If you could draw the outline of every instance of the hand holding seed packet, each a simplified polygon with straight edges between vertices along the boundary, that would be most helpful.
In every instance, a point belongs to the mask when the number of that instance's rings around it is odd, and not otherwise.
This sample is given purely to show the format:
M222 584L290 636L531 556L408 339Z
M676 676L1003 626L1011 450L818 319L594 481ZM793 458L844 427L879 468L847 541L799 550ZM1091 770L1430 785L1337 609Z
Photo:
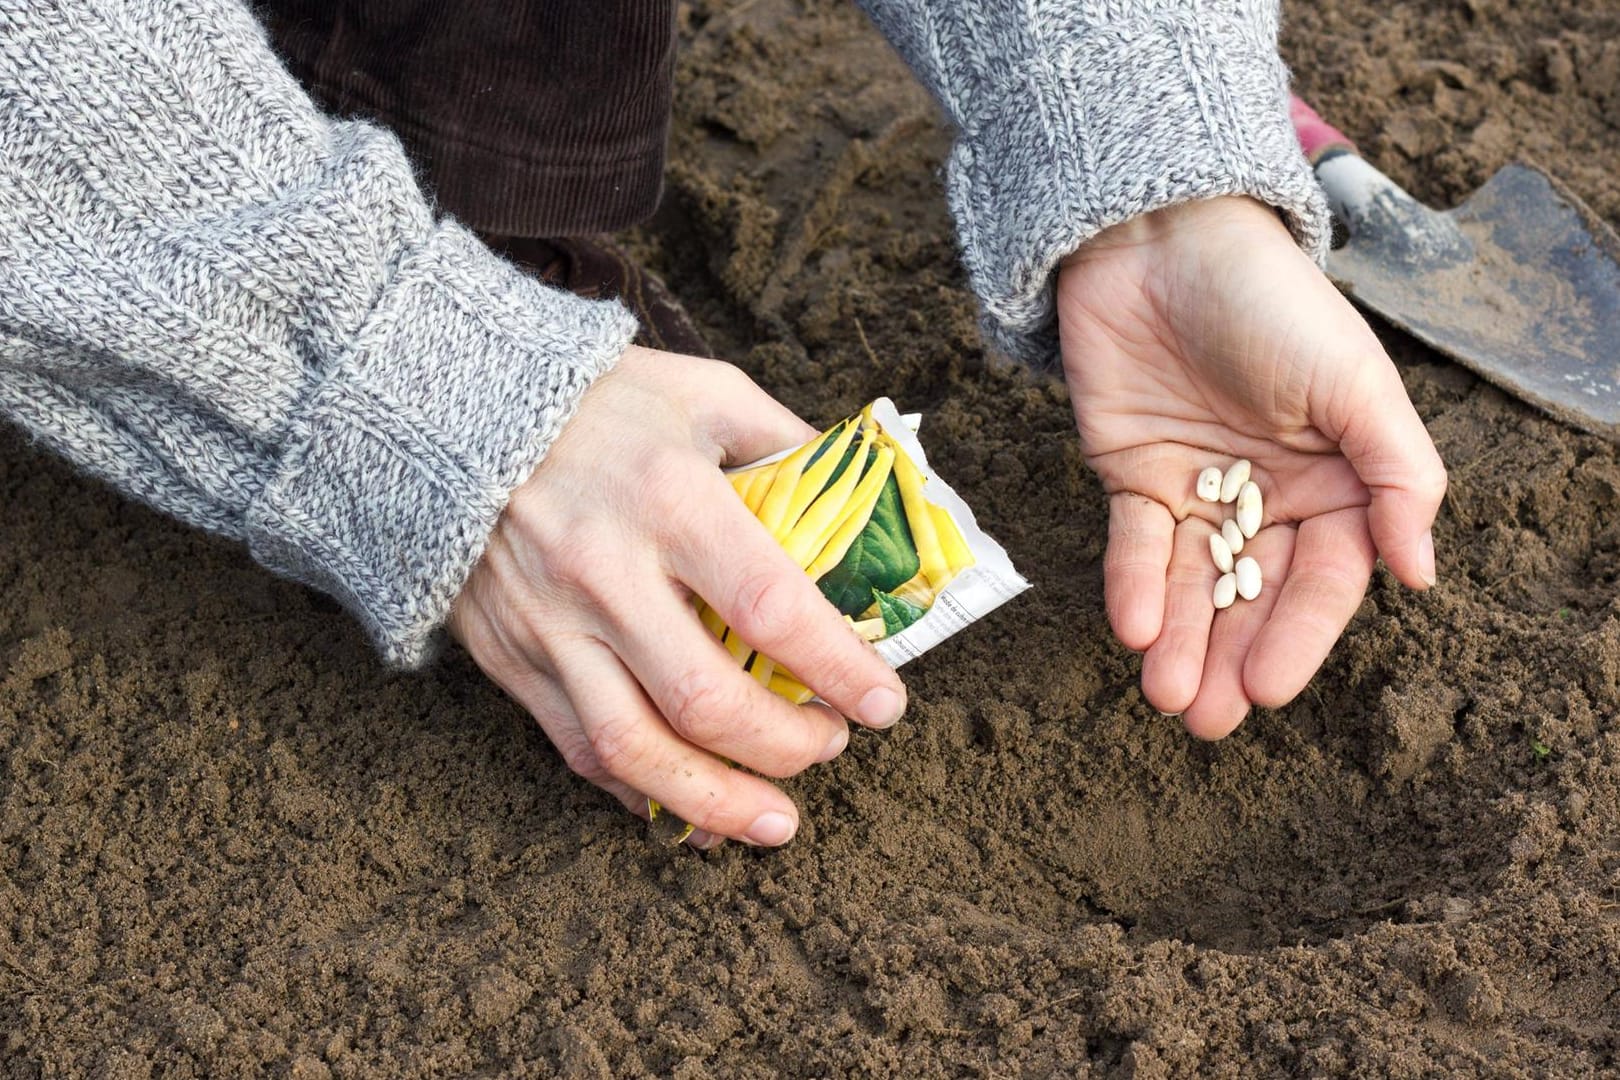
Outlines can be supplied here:
M943 481L932 475L916 433L916 417L902 417L885 397L801 446L729 472L738 495L859 634L894 668L919 655L1030 587L1013 567L1004 549L980 530L969 508ZM802 680L741 640L708 605L700 605L700 618L757 681L798 705L814 696ZM665 816L672 841L683 840L691 829ZM654 821L661 817L657 802L648 802Z

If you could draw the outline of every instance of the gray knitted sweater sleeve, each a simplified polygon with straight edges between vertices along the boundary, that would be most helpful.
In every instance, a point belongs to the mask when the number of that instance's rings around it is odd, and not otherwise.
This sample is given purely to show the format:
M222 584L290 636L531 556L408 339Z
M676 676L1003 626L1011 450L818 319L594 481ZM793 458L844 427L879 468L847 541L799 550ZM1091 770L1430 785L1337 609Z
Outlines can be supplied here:
M185 521L245 542L264 565L332 593L360 617L391 662L410 665L423 659L512 491L536 465L592 380L618 358L636 329L626 310L543 287L487 252L464 228L434 219L395 138L375 127L325 119L278 64L246 7L229 0L0 0L0 411L84 468Z
M1277 53L1279 0L857 0L941 102L959 133L947 166L947 191L971 282L982 301L986 334L1003 351L1029 362L1048 365L1057 354L1052 279L1058 261L1111 224L1172 204L1221 195L1248 194L1279 209L1302 246L1320 261L1329 241L1327 206L1292 133L1287 106L1287 73Z

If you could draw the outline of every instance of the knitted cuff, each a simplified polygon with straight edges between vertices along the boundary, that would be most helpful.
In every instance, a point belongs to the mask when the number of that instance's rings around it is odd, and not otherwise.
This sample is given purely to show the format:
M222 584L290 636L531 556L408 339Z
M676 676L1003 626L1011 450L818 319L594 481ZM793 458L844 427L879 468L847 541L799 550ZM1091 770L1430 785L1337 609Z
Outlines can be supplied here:
M1058 359L1053 274L1059 262L1094 235L1113 224L1177 203L1224 195L1249 195L1280 209L1301 247L1321 261L1330 236L1327 205L1294 137L1287 109L1287 73L1275 50L1275 19L1258 19L1241 4L1174 5L1065 35L1061 45L1040 49L1018 71L1005 76L966 120L948 165L949 200L962 232L965 265L984 304L983 328L992 345L1024 362L1046 367Z
M277 472L249 514L246 533L255 556L264 566L332 594L360 618L390 664L415 667L430 657L438 629L478 559L512 491L528 476L574 411L586 387L619 358L637 329L633 317L617 303L590 301L542 285L492 255L464 228L446 222L408 255L350 349L296 411Z

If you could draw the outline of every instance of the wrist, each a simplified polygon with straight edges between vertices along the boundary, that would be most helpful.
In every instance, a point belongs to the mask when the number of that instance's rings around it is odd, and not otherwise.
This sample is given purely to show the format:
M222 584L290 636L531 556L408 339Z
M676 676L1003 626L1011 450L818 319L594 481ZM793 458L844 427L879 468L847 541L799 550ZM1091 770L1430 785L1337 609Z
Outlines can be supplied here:
M333 594L360 619L390 664L415 667L434 649L436 632L479 558L513 490L535 469L596 378L613 366L637 327L623 307L546 287L494 256L462 228L446 222L403 261L343 356L293 409L274 470L248 511L244 532L253 554L265 567Z
M1126 220L1101 231L1063 259L1059 267L1066 268L1072 263L1083 262L1097 253L1127 248L1152 246L1163 242L1185 231L1232 228L1257 229L1264 233L1271 233L1286 243L1293 244L1291 235L1279 210L1255 198L1244 195L1224 195L1176 203Z

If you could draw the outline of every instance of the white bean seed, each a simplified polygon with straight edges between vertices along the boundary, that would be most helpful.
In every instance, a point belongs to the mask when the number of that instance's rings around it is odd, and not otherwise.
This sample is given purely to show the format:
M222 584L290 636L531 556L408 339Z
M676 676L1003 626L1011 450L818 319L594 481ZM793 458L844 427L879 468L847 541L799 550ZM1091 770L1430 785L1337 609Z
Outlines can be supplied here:
M1236 598L1238 587L1237 577L1235 573L1229 572L1222 575L1217 581L1214 587L1213 598L1214 607L1219 610L1230 607L1234 602Z
M1243 484L1249 480L1251 473L1251 463L1246 459L1240 459L1226 470L1220 485L1220 502L1230 504L1236 499Z
M1233 572L1234 564L1233 551L1220 533L1212 533L1209 537L1209 542L1212 559L1216 567L1223 573Z
M1263 516L1263 506L1260 488L1253 481L1247 481L1242 486L1237 495L1235 512L1237 525L1245 538L1252 538L1260 528Z
M1260 566L1253 557L1243 557L1235 564L1234 581L1237 593L1245 600L1253 600L1260 594L1262 584Z
M1219 501L1223 474L1218 467L1211 466L1201 471L1197 479L1196 488L1197 497L1203 501L1212 503Z
M1240 553L1244 546L1245 538L1236 521L1229 519L1222 523L1221 534L1234 556Z

